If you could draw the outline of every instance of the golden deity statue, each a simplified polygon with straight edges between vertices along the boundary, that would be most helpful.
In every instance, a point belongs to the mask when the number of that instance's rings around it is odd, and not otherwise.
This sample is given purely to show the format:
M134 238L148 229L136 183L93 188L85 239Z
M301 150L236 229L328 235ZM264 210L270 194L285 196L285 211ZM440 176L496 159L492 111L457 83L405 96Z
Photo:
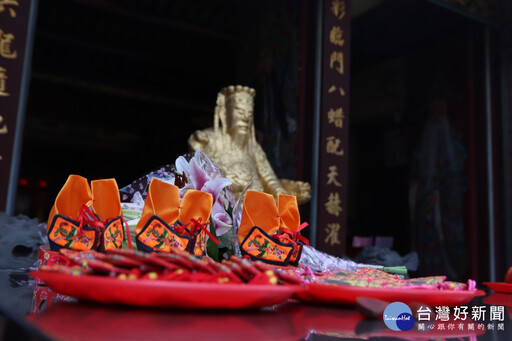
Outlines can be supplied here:
M237 85L224 88L218 94L214 117L214 127L196 131L189 137L188 144L193 151L199 148L203 152L208 155L232 183L237 200L245 188L254 180L250 188L254 190L267 192L275 196L279 194L286 194L295 195L299 203L304 203L309 201L311 197L311 188L309 183L300 181L294 181L286 179L278 179L261 146L256 140L253 114L255 90L249 87Z

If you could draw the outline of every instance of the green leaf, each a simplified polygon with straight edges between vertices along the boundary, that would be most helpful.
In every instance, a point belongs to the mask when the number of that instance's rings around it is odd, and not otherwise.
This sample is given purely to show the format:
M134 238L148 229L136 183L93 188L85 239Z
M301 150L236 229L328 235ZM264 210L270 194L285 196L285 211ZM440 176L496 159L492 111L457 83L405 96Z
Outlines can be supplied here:
M233 208L230 203L228 203L226 208L225 206L224 208L226 212L232 220L233 218Z
M394 266L390 267L384 267L383 270L384 271L391 274L396 274L403 275L407 274L407 268L404 266Z
M217 244L210 238L209 238L207 242L206 248L207 254L209 257L218 262L219 260L219 248ZM210 233L217 238L215 228L210 228ZM213 226L213 222L210 216L210 226Z

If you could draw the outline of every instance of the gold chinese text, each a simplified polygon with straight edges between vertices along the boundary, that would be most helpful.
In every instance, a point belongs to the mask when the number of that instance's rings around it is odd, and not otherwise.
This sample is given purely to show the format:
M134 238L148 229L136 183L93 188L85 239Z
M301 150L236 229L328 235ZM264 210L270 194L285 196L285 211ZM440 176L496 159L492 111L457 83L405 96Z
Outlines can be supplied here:
M6 68L0 67L0 96L5 96L3 97L10 96L10 94L6 92L6 81L8 77L7 78L6 71L8 70L4 69Z
M343 52L341 51L333 51L330 56L330 68L336 70L339 74L344 74L344 61Z
M0 13L4 12L7 6L7 8L9 12L9 16L10 14L11 18L15 18L16 16L16 11L11 7L8 6L19 6L19 4L17 0L0 0Z
M338 26L333 26L330 32L329 38L331 43L338 46L343 46L345 42L343 38L343 30Z
M6 123L5 125L3 116L0 115L0 134L6 134L8 133L8 129Z
M15 36L11 33L4 33L4 31L0 29L0 56L4 58L10 59L14 59L17 58L17 51L12 51L11 46L11 42L14 40Z
M346 13L346 1L344 0L333 0L331 3L331 13L333 13L335 17L339 19L339 20L343 19Z
M337 128L343 128L343 121L345 117L343 111L344 110L340 107L341 108L333 109L331 108L328 112L328 122L329 124L333 123Z
M336 165L333 165L329 167L329 172L327 175L327 185L331 185L332 184L338 187L342 187L342 185L337 179L337 178L339 174Z
M343 88L339 87L339 88L334 85L333 85L328 89L328 93L332 93L336 92L337 88L338 89L341 96L345 96L345 92Z
M336 223L329 223L325 229L325 231L327 235L324 241L324 242L329 244L331 246L338 244L338 245L341 244L338 237L339 232L340 228L340 224Z
M334 136L330 136L326 138L327 142L326 147L326 152L330 154L338 155L339 156L343 156L344 152L343 148L340 147L342 141Z
M337 216L344 210L341 206L341 200L338 192L330 192L328 200L325 204L326 211L330 214Z

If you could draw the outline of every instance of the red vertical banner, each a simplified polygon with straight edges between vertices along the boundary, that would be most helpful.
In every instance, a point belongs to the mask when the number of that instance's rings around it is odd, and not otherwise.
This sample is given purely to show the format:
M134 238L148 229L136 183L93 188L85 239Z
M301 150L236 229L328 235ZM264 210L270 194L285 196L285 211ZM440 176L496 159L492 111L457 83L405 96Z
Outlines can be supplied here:
M350 51L350 0L326 0L323 4L322 63L322 77L319 146L318 196L317 219L317 249L335 255L344 254L346 249L346 208L348 176L348 135Z
M26 46L31 6L35 0L0 0L0 211L6 210L9 184L13 181L12 164L19 161L14 154L17 129L17 125L21 124L19 119L20 105L22 90L24 64L26 57ZM17 174L13 177L17 179Z

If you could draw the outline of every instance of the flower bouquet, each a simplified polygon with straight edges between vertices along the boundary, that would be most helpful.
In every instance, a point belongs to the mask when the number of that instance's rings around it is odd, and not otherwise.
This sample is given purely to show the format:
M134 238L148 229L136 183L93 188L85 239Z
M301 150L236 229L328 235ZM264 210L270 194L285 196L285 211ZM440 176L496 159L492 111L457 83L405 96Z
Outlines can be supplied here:
M234 226L234 214L236 203L230 180L226 178L220 170L209 157L198 149L193 153L189 153L178 157L174 164L166 165L155 170L136 180L129 185L120 189L123 214L129 225L131 231L135 231L135 227L140 218L151 179L156 178L179 187L181 199L188 190L193 189L210 193L213 198L213 205L210 218L210 231L219 241L218 245L212 242L207 241L207 255L218 261L223 254L229 255L237 253Z

